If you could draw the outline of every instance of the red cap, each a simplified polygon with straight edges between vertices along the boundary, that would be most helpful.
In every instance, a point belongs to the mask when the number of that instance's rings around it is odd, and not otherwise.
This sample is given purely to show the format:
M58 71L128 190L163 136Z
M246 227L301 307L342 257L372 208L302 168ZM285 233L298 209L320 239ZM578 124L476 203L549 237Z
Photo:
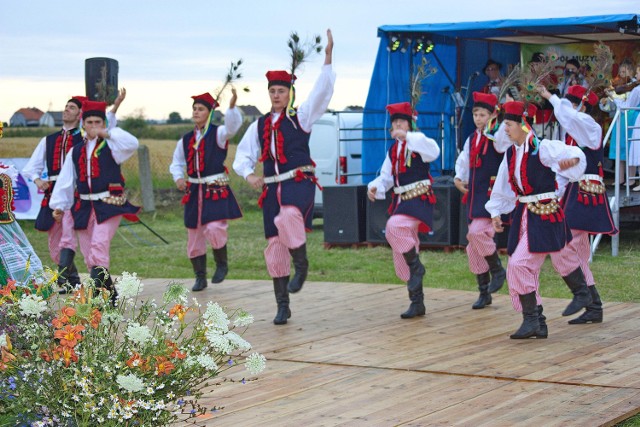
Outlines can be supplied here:
M410 103L406 102L401 102L403 103L398 103L387 105L386 109L388 110L392 122L397 118L405 119L411 124L412 120L417 119L417 114L411 107Z
M528 108L526 112L524 103L520 101L513 101L507 102L503 105L504 114L505 112L504 119L507 120L517 121L519 122L526 117L533 119L536 113L537 109L535 105L531 103L528 104Z
M598 96L590 90L585 100L585 96L587 89L580 85L573 85L568 88L565 98L572 102L572 103L579 104L583 101L586 101L589 105L594 106L598 103Z
M473 97L474 103L473 107L479 107L484 108L492 112L494 111L497 103L497 98L495 94L489 93L490 94L479 92L473 92Z
M217 101L207 92L200 95L197 95L190 97L194 100L193 104L199 103L205 106L210 110L212 110L218 107L219 105Z
M271 87L273 85L278 85L288 87L290 88L295 81L297 76L291 74L286 71L282 70L277 70L275 71L269 71L265 74L268 80L268 87Z
M84 96L73 96L66 102L72 102L78 106L78 108L82 108L82 103L83 103L88 100L88 98Z
M83 120L91 116L96 116L102 118L103 120L106 119L106 111L107 105L105 102L85 100L82 105L82 116Z

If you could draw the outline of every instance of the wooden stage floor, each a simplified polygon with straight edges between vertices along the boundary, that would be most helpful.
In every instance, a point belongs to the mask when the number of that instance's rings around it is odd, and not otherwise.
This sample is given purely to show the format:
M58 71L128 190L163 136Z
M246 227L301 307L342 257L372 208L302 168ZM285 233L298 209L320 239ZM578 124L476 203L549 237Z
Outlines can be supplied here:
M481 310L470 310L477 293L425 288L427 316L403 321L398 315L409 305L404 286L315 282L306 283L302 291L291 296L292 317L287 325L276 326L271 323L276 310L271 281L227 280L196 295L201 303L212 300L231 308L241 307L254 315L255 321L245 336L256 350L267 357L267 368L255 381L224 383L206 394L201 401L206 406L218 405L225 408L198 418L198 425L235 426L452 426L609 426L640 412L640 304L605 302L605 322L598 325L570 325L560 314L568 299L544 299L544 307L549 327L549 338L545 340L511 340L507 337L519 326L522 317L513 310L507 295L494 295L493 305ZM159 298L169 279L145 279L144 295ZM238 380L246 374L244 370L229 376ZM182 282L191 286L192 278Z

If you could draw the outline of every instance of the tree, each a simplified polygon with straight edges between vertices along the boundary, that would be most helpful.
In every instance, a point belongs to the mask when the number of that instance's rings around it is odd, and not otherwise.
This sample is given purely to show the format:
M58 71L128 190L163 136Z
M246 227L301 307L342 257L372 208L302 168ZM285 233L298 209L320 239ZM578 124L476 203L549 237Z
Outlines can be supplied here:
M183 122L183 120L179 112L171 112L168 117L167 123L170 124L178 124Z

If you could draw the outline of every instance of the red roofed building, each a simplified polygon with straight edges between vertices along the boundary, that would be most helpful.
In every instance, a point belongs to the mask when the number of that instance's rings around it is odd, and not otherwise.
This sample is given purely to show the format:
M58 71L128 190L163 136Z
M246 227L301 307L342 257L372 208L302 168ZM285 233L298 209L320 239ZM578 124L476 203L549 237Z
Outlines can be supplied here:
M33 127L39 126L40 119L44 114L44 112L34 107L28 108L22 108L15 112L12 116L10 120L10 126L14 127L35 126Z

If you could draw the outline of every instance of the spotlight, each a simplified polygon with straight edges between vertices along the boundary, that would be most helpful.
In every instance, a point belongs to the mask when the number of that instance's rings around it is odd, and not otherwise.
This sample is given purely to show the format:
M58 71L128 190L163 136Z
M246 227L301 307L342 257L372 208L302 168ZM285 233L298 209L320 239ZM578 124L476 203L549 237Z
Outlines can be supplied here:
M399 36L397 35L391 35L389 39L389 43L387 49L388 51L395 52L401 47L401 41Z
M400 48L400 52L402 53L406 53L406 51L410 48L412 40L410 39L412 38L407 38L403 40L402 47Z
M434 44L431 40L427 40L425 44L424 49L425 54L427 54L432 52L434 48Z
M416 54L420 52L424 49L425 45L424 39L422 37L418 37L420 38L417 38L414 46L413 47L413 53Z

